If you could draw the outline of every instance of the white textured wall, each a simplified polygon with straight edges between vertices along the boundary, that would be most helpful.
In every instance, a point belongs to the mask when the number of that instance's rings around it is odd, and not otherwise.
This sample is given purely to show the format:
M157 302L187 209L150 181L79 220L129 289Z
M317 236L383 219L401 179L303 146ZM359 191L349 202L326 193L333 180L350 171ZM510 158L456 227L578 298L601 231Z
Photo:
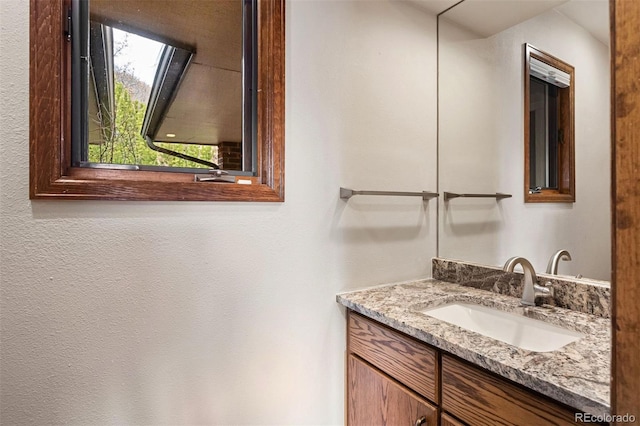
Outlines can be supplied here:
M458 192L510 192L514 197L497 203L490 200L453 200L441 210L440 255L501 266L510 256L521 255L532 261L536 270L544 271L549 258L557 249L569 249L573 262L560 262L559 273L609 280L610 276L610 168L609 55L608 48L575 23L557 12L549 11L484 40L458 28L441 25L447 35L446 47L441 46L440 131L440 189ZM525 204L523 192L523 43L528 43L575 66L575 109L576 202L572 204L562 203ZM468 74L492 76L479 86L467 84L474 81ZM451 75L451 69L465 77L454 80ZM466 162L476 166L460 167ZM491 130L476 131L483 126Z
M340 184L363 189L435 189L436 68L435 18L403 2L291 1L287 3L286 198L285 204L29 201L28 196L28 35L28 1L0 0L0 130L0 203L1 340L0 423L9 425L68 424L342 424L344 397L344 312L334 301L337 292L379 283L428 276L430 257L435 255L435 203L424 204L416 199L354 198L347 204L337 198Z

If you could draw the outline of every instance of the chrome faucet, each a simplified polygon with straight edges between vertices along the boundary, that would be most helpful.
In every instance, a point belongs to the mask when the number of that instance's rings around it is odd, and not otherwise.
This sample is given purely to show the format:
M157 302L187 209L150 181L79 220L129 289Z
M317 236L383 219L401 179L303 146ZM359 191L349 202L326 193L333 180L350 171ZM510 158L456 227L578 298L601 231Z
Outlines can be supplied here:
M521 304L528 306L535 306L535 298L536 294L550 294L550 290L537 284L537 277L534 269L531 263L527 259L517 256L507 260L503 268L504 272L514 272L514 268L518 263L522 266L524 273L523 293L522 296Z
M551 257L547 266L546 273L549 274L557 275L558 265L560 260L568 261L572 260L570 253L566 250L559 250Z

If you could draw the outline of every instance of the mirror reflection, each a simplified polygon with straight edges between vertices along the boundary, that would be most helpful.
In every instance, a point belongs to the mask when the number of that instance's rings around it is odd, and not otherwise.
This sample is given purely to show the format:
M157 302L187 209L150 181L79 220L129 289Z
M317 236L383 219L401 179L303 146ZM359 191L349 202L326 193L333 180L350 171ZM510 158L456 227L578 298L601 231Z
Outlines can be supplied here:
M439 236L439 256L499 266L512 256L523 256L532 261L537 270L543 271L553 254L562 248L570 251L572 260L558 265L558 274L605 280L610 279L610 163L608 2L604 0L540 1L521 1L515 2L466 0L439 16L439 190L460 193L506 193L514 196L503 200L460 198L440 203ZM525 203L524 90L524 44L529 44L572 65L575 69L575 203Z
M575 193L574 96L574 67L564 61L525 43L524 50L525 69L524 84L524 102L525 202L575 202Z
M191 171L195 169L223 169L238 174L252 174L255 169L254 157L256 112L255 0L181 1L176 8L176 2L159 0L125 0L116 2L104 0L78 0L73 3L73 30L87 35L74 39L72 60L73 90L72 153L75 165L89 167L146 169L168 171Z

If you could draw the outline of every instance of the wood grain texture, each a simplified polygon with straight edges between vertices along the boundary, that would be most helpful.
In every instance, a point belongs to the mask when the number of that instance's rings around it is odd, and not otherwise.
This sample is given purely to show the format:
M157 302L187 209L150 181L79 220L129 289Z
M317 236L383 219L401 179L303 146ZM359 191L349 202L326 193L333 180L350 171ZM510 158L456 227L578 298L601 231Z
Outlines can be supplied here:
M64 127L61 113L64 106L62 101L65 93L63 74L65 67L62 57L63 50L62 36L53 38L52 34L63 34L62 21L64 6L62 1L49 1L31 0L30 11L30 138L30 197L34 197L54 179L60 166L60 143L65 140Z
M438 404L438 385L439 381L437 352L423 343L362 316L350 311L348 321L348 352L356 354L419 394Z
M442 397L441 408L451 413L466 423L473 425L577 425L574 421L574 410L565 407L530 392L502 379L443 354L442 359Z
M402 425L411 426L416 425L416 420L424 416L425 420L422 426L437 426L437 408L431 405L427 401L353 355L349 355L348 366L348 426Z
M524 174L524 198L526 203L575 202L575 74L574 67L557 58L530 45L525 43L524 68ZM563 130L565 143L559 144L558 151L558 189L542 189L540 193L533 194L529 193L531 187L530 175L530 83L529 62L532 57L542 61L570 75L571 83L568 88L559 89L559 99L561 115L558 121L558 127Z
M465 424L459 421L453 417L445 413L442 413L440 419L440 426L465 426Z
M284 197L284 169L285 94L285 0L260 1L259 20L258 97L258 140L262 147L258 152L258 163L261 167L263 183L272 188L275 194L283 201Z
M640 1L611 0L611 48L613 59L611 74L612 118L612 319L612 411L616 415L632 414L640 420L640 128L640 31Z
M142 173L127 170L109 171L72 168L70 160L70 45L64 35L64 20L69 0L30 0L30 199L85 199L183 201L242 201L275 202L284 201L284 99L285 25L284 0L263 0L259 2L258 96L258 182L249 185L195 182L178 173L166 172Z

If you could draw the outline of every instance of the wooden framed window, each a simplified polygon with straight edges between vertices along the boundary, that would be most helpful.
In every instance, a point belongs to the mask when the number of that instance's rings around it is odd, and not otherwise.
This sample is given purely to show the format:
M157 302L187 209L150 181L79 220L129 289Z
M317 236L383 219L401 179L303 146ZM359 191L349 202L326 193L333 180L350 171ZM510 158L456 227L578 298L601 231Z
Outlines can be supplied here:
M284 201L284 42L284 0L257 0L257 49L256 96L257 112L255 136L254 171L247 175L234 176L229 183L196 180L193 172L165 171L161 169L134 170L124 167L79 167L72 157L72 120L77 120L72 111L72 46L68 23L72 0L30 0L30 199L72 199L226 201ZM187 3L175 1L182 7Z
M524 144L525 160L524 164L525 202L575 202L574 92L575 90L574 67L555 57L539 50L525 43L524 104Z

